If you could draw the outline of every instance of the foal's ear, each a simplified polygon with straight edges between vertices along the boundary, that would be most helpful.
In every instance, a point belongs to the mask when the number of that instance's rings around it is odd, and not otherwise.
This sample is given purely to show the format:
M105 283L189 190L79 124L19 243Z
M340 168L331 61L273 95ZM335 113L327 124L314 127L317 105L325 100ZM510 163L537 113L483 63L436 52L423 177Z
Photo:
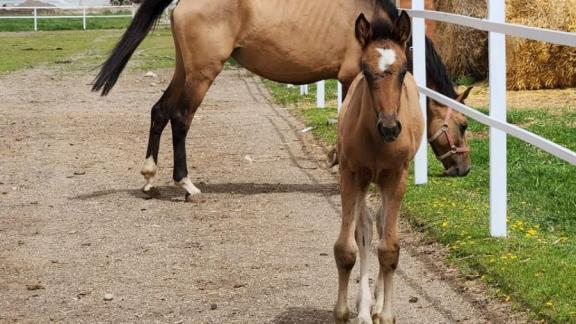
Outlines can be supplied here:
M465 100L466 100L470 93L473 88L473 86L469 86L465 91L458 95L457 99L456 97L456 101L457 101L463 104Z
M355 24L355 35L357 39L363 48L365 48L371 40L373 33L371 25L366 18L362 12L358 17Z
M394 26L394 34L397 40L400 44L405 45L411 36L411 23L410 18L406 11L402 11L401 15L397 19Z

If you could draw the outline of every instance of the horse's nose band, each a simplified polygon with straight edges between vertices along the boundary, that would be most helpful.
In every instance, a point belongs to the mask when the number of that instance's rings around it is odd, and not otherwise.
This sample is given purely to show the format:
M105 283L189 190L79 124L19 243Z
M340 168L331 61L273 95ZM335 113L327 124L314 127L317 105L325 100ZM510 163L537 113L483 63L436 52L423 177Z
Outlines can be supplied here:
M449 108L446 116L444 120L444 123L440 129L432 136L428 139L429 143L433 143L435 141L443 134L445 134L448 143L450 147L450 150L444 154L440 155L436 155L436 158L440 161L444 160L449 157L455 154L468 152L470 151L469 147L465 146L459 147L455 145L452 137L449 131L448 121L453 110Z

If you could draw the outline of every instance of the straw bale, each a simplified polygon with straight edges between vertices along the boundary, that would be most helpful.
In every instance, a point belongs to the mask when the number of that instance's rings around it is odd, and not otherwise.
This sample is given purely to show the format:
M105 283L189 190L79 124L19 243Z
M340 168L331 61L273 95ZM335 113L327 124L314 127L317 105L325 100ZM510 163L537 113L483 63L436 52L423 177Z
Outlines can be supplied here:
M528 90L562 88L576 86L576 48L569 47L512 37L508 37L507 44L507 60L508 64L507 79L508 90ZM512 23L570 32L576 32L576 0L537 1L517 0L507 0L507 21Z
M572 87L576 86L576 49L547 43L511 37L507 37L507 60L508 66L507 79L508 90L518 90ZM456 77L461 76L471 76L478 80L484 79L487 75L488 59L488 48L487 33L463 27L442 23L438 23L434 39L440 53L444 59L450 74ZM571 32L576 32L576 0L507 0L507 22L524 25ZM435 0L436 10L482 18L486 17L486 1L468 0Z
M446 65L449 73L453 76L471 76L478 80L482 80L486 77L488 62L488 34L485 32L466 27L444 23L437 23L434 35L434 41L438 50ZM486 18L486 1L468 0L434 0L434 7L439 11L464 15L480 18Z

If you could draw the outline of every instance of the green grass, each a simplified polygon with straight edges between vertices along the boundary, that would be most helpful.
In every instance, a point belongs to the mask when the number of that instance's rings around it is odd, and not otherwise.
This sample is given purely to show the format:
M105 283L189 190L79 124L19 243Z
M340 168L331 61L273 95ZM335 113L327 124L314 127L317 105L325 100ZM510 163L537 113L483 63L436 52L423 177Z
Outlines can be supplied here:
M38 19L38 31L44 31L69 30L83 30L83 22L81 17L77 18L71 19ZM127 17L117 18L90 18L88 15L87 22L87 30L102 29L125 29L129 24L132 19ZM0 19L0 32L34 31L34 19Z
M82 31L31 32L15 33L0 33L0 74L6 73L25 68L31 68L46 65L55 65L64 66L69 69L86 70L91 70L98 67L106 58L108 54L122 34L122 30L87 30ZM166 28L161 28L149 34L143 43L135 53L130 62L130 68L137 69L148 69L170 67L174 66L174 49L170 30Z
M487 130L483 125L470 120L470 130L476 135L470 143L473 163L472 172L465 178L440 178L442 168L430 151L429 184L422 186L410 185L403 202L403 213L415 227L425 232L449 248L449 261L459 266L463 274L480 274L482 279L493 287L496 294L506 300L511 299L519 309L527 309L534 317L556 323L576 323L576 168L532 146L514 138L508 139L508 215L509 235L507 239L490 238L488 229L489 205L489 164ZM563 114L553 114L540 110L514 110L508 114L510 121L576 151L576 107L569 107ZM280 104L297 103L296 110L310 126L315 126L314 135L327 144L335 143L335 125L326 126L326 120L336 118L335 108L321 109L307 109L314 105L313 96L300 97L297 89L290 89L272 82L264 82Z

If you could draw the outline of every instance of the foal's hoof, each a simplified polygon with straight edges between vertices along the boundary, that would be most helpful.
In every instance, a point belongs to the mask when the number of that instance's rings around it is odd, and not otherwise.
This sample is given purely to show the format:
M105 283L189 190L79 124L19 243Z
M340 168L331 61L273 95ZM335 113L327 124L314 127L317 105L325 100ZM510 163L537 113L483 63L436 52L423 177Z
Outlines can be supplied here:
M334 312L335 323L338 324L347 324L350 317L350 312L348 307L344 307L346 308L339 309L335 309Z
M379 314L375 314L371 316L374 324L395 324L396 322L396 321L395 317L387 318L379 318L381 317L377 315Z
M352 322L354 324L371 324L375 323L372 318L368 317L364 318L358 317L352 320Z

